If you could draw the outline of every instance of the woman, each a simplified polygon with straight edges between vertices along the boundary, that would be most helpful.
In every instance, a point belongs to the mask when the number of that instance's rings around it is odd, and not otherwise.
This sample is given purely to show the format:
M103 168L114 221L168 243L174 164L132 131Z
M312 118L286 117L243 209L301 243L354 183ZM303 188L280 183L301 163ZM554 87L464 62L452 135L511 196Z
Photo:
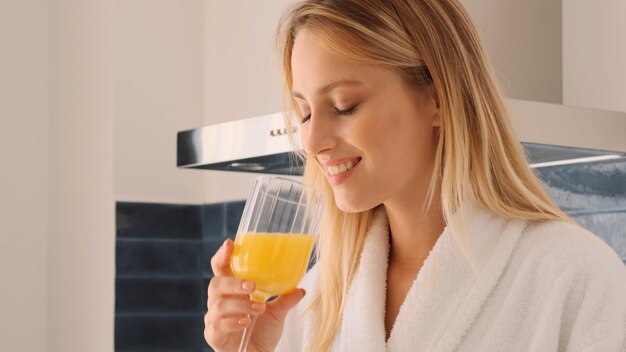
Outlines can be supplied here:
M598 238L576 225L549 199L531 170L513 133L501 95L474 28L462 6L456 0L311 0L297 3L284 17L281 29L286 87L294 116L298 116L306 160L305 181L326 195L327 202L317 246L317 263L300 284L304 287L266 304L251 303L246 295L254 290L254 283L234 279L227 265L234 244L228 240L211 260L215 278L210 282L205 338L216 351L234 351L251 314L259 316L251 340L249 351L626 351L626 268L612 250Z

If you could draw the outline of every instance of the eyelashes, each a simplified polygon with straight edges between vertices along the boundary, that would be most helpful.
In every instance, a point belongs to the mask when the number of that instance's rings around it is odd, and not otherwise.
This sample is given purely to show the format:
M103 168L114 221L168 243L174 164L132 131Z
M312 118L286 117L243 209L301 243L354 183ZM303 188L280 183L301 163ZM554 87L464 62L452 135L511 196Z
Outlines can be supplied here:
M335 115L340 116L349 116L353 114L356 109L357 105L355 105L345 110L341 110L335 107L334 110ZM311 119L311 114L308 114L301 119L301 123L305 123Z
M355 105L345 110L340 110L336 108L334 109L336 115L344 116L348 116L353 114L355 109L356 109L357 105Z

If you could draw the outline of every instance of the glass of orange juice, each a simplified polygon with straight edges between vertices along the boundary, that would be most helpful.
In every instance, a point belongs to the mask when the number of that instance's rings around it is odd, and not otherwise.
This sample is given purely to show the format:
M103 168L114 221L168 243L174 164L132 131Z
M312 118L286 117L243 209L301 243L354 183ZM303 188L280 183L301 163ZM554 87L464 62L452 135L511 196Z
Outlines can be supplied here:
M235 276L240 279L255 281L257 290L249 296L253 301L265 302L271 297L287 293L294 290L306 271L314 244L314 235L322 208L321 198L314 190L295 180L277 176L261 176L255 180L252 191L246 202L234 244L234 250L230 260L230 266ZM255 319L253 317L250 324L244 331L239 349L242 352L246 350Z

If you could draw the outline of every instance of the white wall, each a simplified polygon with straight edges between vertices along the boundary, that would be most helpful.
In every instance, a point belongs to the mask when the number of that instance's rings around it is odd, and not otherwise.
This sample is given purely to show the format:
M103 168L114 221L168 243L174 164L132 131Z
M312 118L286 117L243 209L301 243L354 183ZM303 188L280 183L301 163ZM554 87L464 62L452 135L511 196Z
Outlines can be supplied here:
M511 98L556 103L562 103L561 44L561 0L461 0L475 24L502 86L507 96Z
M112 2L96 0L58 0L51 3L51 101L49 139L49 197L48 330L49 341L47 350L51 352L113 351L114 267L115 232L114 225L113 172L112 47Z
M47 261L48 177L47 135L49 94L48 83L49 42L48 37L48 1L0 1L0 164L0 260L0 351L13 351L36 352L46 350L47 302L47 284L46 265Z
M203 199L203 171L176 169L176 132L203 125L204 15L204 0L121 0L115 2L113 51L114 63L114 166L113 175L115 200L175 203L201 203Z
M626 112L626 0L605 0L600 2L581 0L563 0L563 104Z

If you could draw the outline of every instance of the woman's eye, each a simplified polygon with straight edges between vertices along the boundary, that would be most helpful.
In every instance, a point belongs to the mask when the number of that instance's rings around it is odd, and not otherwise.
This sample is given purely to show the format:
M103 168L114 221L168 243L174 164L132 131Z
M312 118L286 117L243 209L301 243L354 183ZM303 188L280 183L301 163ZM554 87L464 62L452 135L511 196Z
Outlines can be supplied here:
M357 106L358 105L355 105L349 108L350 109L341 110L337 108L335 108L335 113L338 115L344 116L348 116L353 114Z
M334 108L334 110L336 115L344 116L348 116L353 114L357 106L355 105L347 109L343 110L336 108ZM309 112L309 114L303 117L300 121L301 125L307 122L311 119L311 115Z

